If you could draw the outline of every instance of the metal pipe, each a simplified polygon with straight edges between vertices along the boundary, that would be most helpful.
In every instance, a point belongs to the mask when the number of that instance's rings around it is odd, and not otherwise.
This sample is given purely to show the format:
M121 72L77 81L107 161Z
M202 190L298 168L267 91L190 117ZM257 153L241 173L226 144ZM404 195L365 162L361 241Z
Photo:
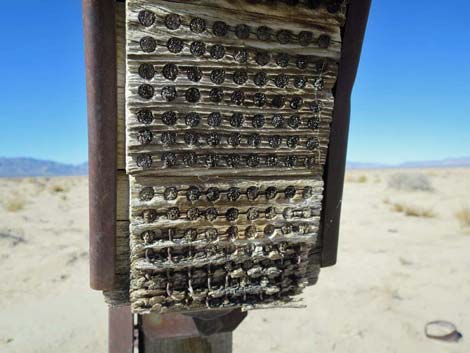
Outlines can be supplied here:
M110 306L108 309L108 328L109 332L108 337L108 353L132 353L134 344L134 324L130 306Z
M86 73L87 79L89 166L89 182L90 284L93 289L102 290L112 290L115 282L115 244L116 222L116 185L117 163L117 89L116 56L115 15L115 0L83 0L83 20L85 40Z

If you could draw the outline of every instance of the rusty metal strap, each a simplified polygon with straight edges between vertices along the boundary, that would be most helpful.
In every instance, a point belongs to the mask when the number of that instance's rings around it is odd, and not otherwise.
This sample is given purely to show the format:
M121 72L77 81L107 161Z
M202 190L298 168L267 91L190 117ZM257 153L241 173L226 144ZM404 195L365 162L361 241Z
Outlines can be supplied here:
M321 267L331 266L336 263L341 209L348 137L350 116L350 103L352 90L356 75L371 2L371 0L352 0L349 5L343 35L343 43L338 76L335 92L335 101L333 119L331 127L330 141L324 175L325 187L321 220L322 229L321 238L323 243Z

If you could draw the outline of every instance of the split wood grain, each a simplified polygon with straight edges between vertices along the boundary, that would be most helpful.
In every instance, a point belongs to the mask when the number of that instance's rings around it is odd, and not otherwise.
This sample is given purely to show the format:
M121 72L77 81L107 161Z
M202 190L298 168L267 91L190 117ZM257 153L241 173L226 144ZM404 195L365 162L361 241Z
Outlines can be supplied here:
M327 153L334 103L333 89L335 85L341 51L341 30L345 17L344 3L336 14L329 13L323 5L312 11L303 0L295 7L283 3L239 0L231 1L128 0L126 17L126 141L126 169L131 178L120 176L119 193L128 193L118 201L130 203L128 215L120 213L119 217L129 221L130 302L134 313L173 312L238 306L244 309L299 306L295 298L308 285L316 283L320 267L321 240L319 234L323 192L322 176ZM229 30L222 36L214 35L217 21L223 21ZM235 124L230 119L234 113L243 114L244 122ZM260 27L272 32L272 36L261 39L258 32ZM209 123L208 116L213 113L221 114L218 123ZM197 143L188 143L188 132L198 139ZM240 164L232 164L232 155L240 155ZM246 61L238 61L242 51L246 51ZM163 115L175 111L175 115L168 120ZM200 77L196 79L190 74L193 68ZM213 49L222 50L215 58ZM191 27L195 20L200 30Z

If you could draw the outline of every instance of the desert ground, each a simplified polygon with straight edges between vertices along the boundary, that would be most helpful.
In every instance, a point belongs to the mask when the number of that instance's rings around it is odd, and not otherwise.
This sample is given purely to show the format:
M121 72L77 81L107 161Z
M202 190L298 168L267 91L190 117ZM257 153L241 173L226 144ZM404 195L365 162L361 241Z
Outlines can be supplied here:
M338 261L336 266L322 270L318 284L306 290L303 296L307 308L252 311L234 334L234 352L310 352L356 352L444 353L470 352L470 169L389 170L350 170L346 179ZM87 179L82 177L53 178L0 179L0 352L5 353L50 353L107 352L106 308L100 293L88 288ZM465 338L457 343L442 342L426 338L423 332L426 322L438 319L452 321Z

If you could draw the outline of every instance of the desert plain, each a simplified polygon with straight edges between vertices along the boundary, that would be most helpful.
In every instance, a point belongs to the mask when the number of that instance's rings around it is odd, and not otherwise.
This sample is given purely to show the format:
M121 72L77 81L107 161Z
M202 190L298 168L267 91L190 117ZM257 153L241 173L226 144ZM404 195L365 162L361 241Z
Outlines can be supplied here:
M252 311L234 334L234 352L262 352L297 353L354 352L447 353L470 352L470 169L443 169L401 170L393 169L348 171L345 182L338 265L322 270L318 284L305 290L302 296L306 309L284 309ZM0 353L52 353L107 352L106 307L101 294L88 288L88 240L87 179L82 176L45 178L0 179ZM455 324L464 336L457 344L432 340L424 335L424 325L431 320L446 320Z

